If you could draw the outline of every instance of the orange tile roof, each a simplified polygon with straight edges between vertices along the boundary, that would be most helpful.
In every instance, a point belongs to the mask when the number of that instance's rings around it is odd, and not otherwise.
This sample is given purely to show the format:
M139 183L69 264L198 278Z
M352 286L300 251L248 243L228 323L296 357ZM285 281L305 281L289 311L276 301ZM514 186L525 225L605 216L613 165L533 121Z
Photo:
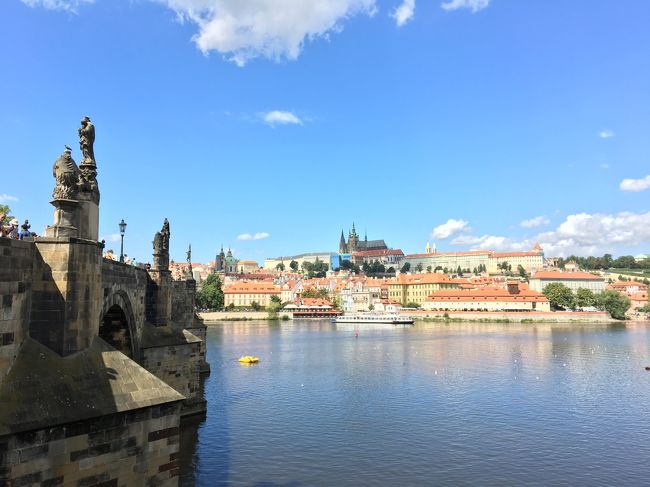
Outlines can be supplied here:
M353 253L353 257L370 257L392 255L399 255L403 256L404 255L401 249L380 249L376 250L361 251Z
M610 287L620 287L624 288L632 286L632 287L635 286L643 288L647 287L646 285L640 282L634 281L624 281L620 282L617 282L610 284Z
M550 271L538 271L530 278L535 279L563 280L582 280L605 281L602 277L592 274L585 272L572 272Z

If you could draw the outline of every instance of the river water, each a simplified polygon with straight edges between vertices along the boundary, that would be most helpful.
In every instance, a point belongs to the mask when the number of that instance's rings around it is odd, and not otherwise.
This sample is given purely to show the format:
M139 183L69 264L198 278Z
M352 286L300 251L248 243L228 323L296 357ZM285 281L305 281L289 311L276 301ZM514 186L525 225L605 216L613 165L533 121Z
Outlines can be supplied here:
M534 485L650 485L650 373L643 368L650 363L650 325L639 322L624 325L423 323L410 327L333 325L326 321L299 321L291 322L229 322L209 328L207 348L212 371L204 384L208 408L207 418L184 425L182 434L181 485L211 486L299 487L303 486ZM260 356L260 364L250 366L239 364L237 357L247 354Z

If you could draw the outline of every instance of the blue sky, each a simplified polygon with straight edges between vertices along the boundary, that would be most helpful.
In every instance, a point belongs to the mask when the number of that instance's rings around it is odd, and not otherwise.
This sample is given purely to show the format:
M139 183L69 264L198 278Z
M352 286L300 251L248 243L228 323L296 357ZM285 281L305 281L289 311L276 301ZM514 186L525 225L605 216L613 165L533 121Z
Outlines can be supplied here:
M540 240L549 255L649 252L650 248L650 92L650 3L644 0L605 1L425 0L6 0L0 3L0 136L4 163L0 202L10 203L18 219L29 218L38 233L51 221L52 162L68 143L80 161L76 130L83 115L91 116L98 132L95 147L101 193L100 234L111 241L121 218L127 220L126 253L148 261L153 234L168 216L172 231L172 257L181 260L190 241L197 261L210 261L222 243L238 256L262 261L265 257L336 249L340 232L355 222L359 231L408 252L421 252L429 239L441 250L527 249Z

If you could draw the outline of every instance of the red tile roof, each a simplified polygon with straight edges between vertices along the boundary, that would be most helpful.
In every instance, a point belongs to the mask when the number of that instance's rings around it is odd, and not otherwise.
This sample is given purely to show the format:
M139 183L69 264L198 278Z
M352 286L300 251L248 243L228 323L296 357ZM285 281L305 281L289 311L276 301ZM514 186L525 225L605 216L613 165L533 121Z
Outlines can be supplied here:
M538 271L530 278L533 279L560 280L581 280L604 281L602 277L592 274L585 272L572 272L550 271Z

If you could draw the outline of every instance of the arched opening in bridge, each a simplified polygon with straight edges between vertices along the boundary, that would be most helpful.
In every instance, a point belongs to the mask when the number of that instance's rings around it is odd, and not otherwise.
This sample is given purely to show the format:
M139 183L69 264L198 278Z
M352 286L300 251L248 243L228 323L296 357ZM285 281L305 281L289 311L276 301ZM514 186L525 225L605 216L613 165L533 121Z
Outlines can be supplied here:
M115 304L109 308L103 317L99 332L99 336L105 341L119 351L131 358L132 358L132 347L128 321L125 313L119 305Z

